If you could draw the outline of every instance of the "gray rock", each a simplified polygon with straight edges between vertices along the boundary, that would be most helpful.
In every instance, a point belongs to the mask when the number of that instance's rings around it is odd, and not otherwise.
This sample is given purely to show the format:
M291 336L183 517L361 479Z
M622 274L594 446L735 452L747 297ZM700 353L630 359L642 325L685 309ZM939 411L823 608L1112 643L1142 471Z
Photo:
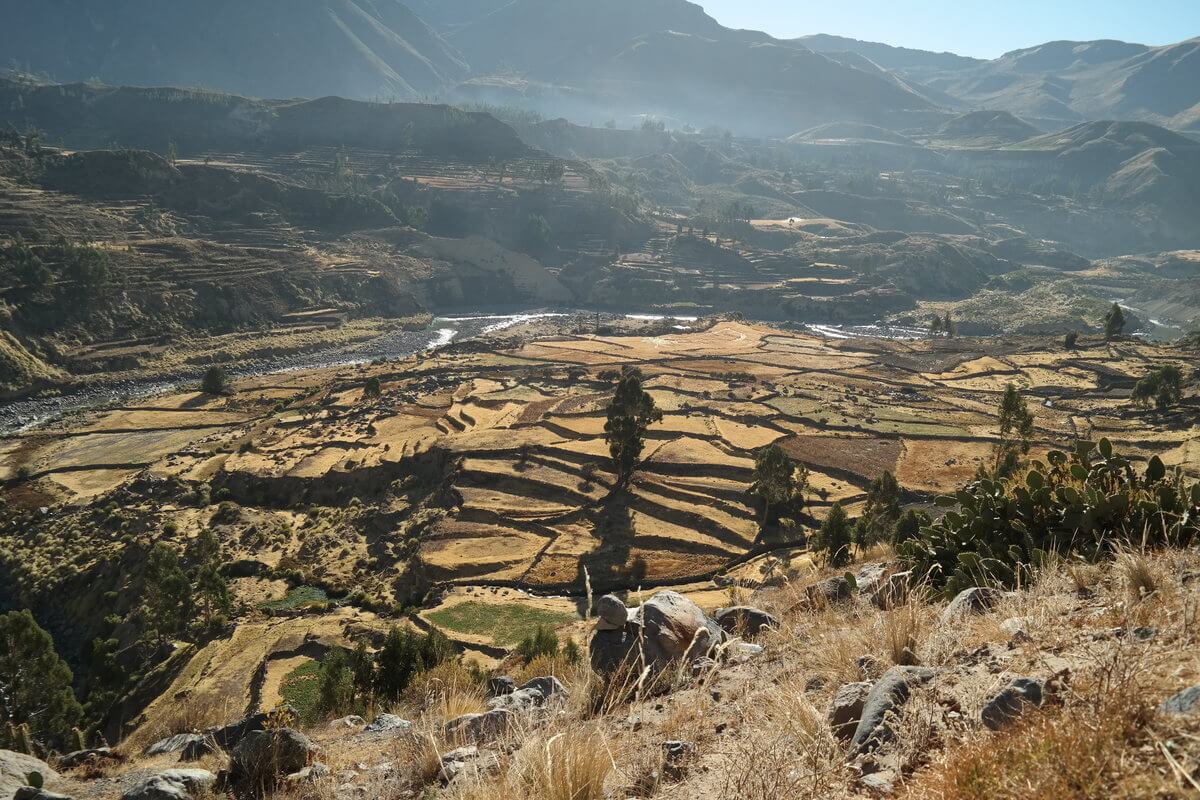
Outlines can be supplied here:
M207 770L195 769L173 769L155 775L134 786L122 795L122 800L188 800L204 796L213 788L217 777Z
M489 679L488 684L488 693L489 697L497 697L513 693L517 688L514 680L508 676L497 676Z
M1041 707L1043 700L1043 686L1041 682L1027 677L1016 677L1008 685L985 703L981 713L982 722L989 729L995 731L1000 730L1016 721L1028 707Z
M1028 637L1028 628L1032 620L1030 617L1010 617L1000 623L1001 630L1013 637L1022 638Z
M314 762L320 750L303 733L288 728L263 731L252 731L245 736L232 751L230 763L230 779L233 784L259 790L275 786L283 777L300 771Z
M598 624L589 643L589 660L592 670L601 676L610 676L625 669L641 669L641 653L640 648L642 627L639 621L633 620L618 629L603 628Z
M144 756L156 756L181 752L190 744L203 741L208 737L204 734L185 733L172 736L154 743L144 750Z
M180 761L185 762L194 762L221 751L215 739L212 736L206 735L188 742L184 747L180 754Z
M446 739L458 743L484 744L494 740L505 733L510 727L515 715L506 709L495 709L481 714L469 714L458 717L447 722L444 729Z
M1158 707L1158 713L1164 715L1189 715L1200 711L1200 684L1184 690L1163 701Z
M32 772L40 773L47 784L59 778L58 774L45 762L32 756L7 750L0 750L0 798L9 798L20 788L27 785L27 775Z
M69 796L53 792L43 789L38 789L27 786L19 788L13 796L13 800L74 800Z
M546 704L546 697L537 689L526 689L522 688L508 695L503 695L489 699L486 704L489 710L502 709L515 712L521 712L530 711Z
M597 630L619 630L629 621L630 613L624 602L617 596L610 594L601 597L597 602L595 610L597 617Z
M862 565L855 577L855 582L860 593L869 595L883 578L887 571L887 567L884 563L874 562Z
M911 666L897 666L889 669L872 688L866 699L860 720L851 738L850 751L852 756L871 751L892 738L892 732L887 722L887 715L902 707L909 698L913 687L926 683L938 673L936 669Z
M647 601L618 630L598 626L589 645L590 659L593 670L603 675L610 675L624 667L639 670L648 666L655 674L680 661L689 664L697 658L709 656L727 637L721 627L690 600L672 590L657 593Z
M691 742L673 740L662 743L663 755L663 767L664 775L671 780L677 781L682 779L686 773L687 767L696 754L696 745Z
M373 734L397 731L406 731L412 729L412 723L396 715L387 713L377 715L363 730L363 733Z
M107 747L101 747L71 752L61 757L57 763L60 770L72 770L89 763L103 761L120 761L124 759Z
M272 719L289 718L298 720L300 716L298 712L288 704L273 712L252 714L236 722L206 730L205 733L213 737L220 748L230 751L249 733L264 730Z
M719 626L728 633L751 636L759 635L765 630L778 628L780 624L778 618L763 610L748 606L734 606L718 609L715 614L715 619Z
M353 729L362 727L366 724L363 718L357 715L349 715L333 721L328 725L333 728Z
M948 623L962 617L981 614L994 607L1002 596L1002 592L986 587L974 587L962 591L954 597L944 610L941 616L942 623Z
M690 667L690 673L693 678L700 678L708 675L713 672L719 667L719 663L715 659L707 657L703 657L693 661Z
M522 690L529 689L533 689L539 691L547 701L553 698L565 698L570 695L565 686L555 676L546 676L544 677L536 677L528 681L520 687Z
M860 780L861 785L875 794L892 794L895 790L896 774L890 770L880 770L882 771L866 774Z
M448 784L460 775L467 768L468 764L478 758L479 752L476 746L470 745L453 750L443 755L440 760L441 766L439 773L439 779L444 784Z
M869 682L859 682L842 685L831 701L827 714L828 721L836 737L847 742L851 740L862 717L863 711L873 684Z
M313 764L287 776L286 781L293 784L311 782L327 777L331 774L329 767L323 763L315 762Z
M806 599L809 605L833 604L847 601L852 597L853 589L849 581L843 576L834 576L808 587L805 591Z

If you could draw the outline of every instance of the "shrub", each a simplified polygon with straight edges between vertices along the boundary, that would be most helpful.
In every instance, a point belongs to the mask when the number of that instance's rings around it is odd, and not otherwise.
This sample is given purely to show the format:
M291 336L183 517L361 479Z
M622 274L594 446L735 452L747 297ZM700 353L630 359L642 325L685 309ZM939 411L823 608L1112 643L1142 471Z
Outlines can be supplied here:
M1165 365L1154 370L1137 382L1132 394L1133 401L1141 405L1149 405L1152 400L1158 409L1166 410L1182 401L1183 387L1183 373L1176 365Z
M203 393L211 395L218 395L225 394L229 388L229 380L226 371L220 366L214 365L208 369L203 377L200 385L200 389Z
M558 654L559 648L559 640L552 626L538 626L535 632L521 641L516 648L516 654L527 664L541 656L554 656Z
M830 566L837 567L844 566L850 562L850 553L852 526L841 502L835 502L821 528L815 537L812 546L814 551L824 553Z
M938 497L938 504L948 509L941 519L922 527L918 536L900 546L899 553L920 578L950 594L981 584L1013 587L1027 583L1031 572L1051 554L1076 555L1093 561L1108 557L1122 547L1141 546L1187 545L1200 538L1200 483L1189 484L1179 470L1169 475L1161 459L1153 457L1139 476L1129 459L1116 453L1108 440L1080 443L1072 456L1056 450L1048 454L1049 465L1034 462L1021 481L982 477L951 496Z

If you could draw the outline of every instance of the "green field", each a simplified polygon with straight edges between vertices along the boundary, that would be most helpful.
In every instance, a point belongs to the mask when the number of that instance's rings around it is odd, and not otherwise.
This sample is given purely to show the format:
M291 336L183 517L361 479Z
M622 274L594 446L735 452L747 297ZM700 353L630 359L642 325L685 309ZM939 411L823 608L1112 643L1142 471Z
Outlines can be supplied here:
M477 601L469 601L431 612L425 615L429 621L449 631L490 638L497 645L510 646L533 634L541 626L557 627L577 621L578 617L572 614L560 613L508 603L498 604L489 604Z

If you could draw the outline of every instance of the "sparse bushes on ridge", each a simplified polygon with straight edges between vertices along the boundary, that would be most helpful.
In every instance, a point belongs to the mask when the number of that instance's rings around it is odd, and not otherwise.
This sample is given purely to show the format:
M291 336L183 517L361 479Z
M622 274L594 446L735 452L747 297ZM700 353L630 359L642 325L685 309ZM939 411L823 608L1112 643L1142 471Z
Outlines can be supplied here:
M1132 401L1142 405L1149 405L1152 401L1159 410L1165 410L1177 405L1183 398L1183 373L1177 365L1165 365L1155 369L1137 382L1132 393Z

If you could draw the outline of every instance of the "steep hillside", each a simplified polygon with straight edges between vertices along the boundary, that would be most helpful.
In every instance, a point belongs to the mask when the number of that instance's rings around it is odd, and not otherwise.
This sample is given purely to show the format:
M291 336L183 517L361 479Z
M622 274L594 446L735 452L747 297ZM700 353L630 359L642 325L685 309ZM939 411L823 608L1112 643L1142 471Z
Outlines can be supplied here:
M1004 111L978 110L960 116L948 121L937 130L935 138L944 143L951 143L963 146L1000 146L1024 141L1036 137L1040 134L1039 129L1009 112Z
M947 52L938 53L824 34L803 36L797 40L807 48L820 53L853 53L866 58L884 69L916 74L921 71L939 71L968 69L984 63L979 59L966 57Z

